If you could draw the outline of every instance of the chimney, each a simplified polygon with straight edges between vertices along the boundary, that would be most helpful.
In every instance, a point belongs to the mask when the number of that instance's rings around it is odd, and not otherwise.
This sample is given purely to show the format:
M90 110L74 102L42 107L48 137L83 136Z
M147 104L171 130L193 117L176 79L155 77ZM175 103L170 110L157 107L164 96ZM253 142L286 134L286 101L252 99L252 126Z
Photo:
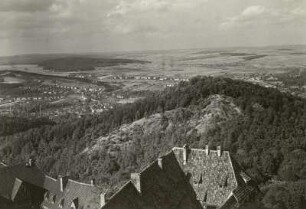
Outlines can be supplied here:
M95 184L95 179L93 179L90 181L92 186L96 185Z
M222 153L221 146L217 146L217 155L220 157Z
M107 203L106 194L107 193L101 193L100 196L100 208L101 208Z
M206 155L210 155L209 154L210 149L209 151L209 145L205 145L205 151Z
M159 167L162 169L163 169L163 160L160 156L160 158L158 158L157 162Z
M59 175L58 178L60 186L60 191L63 192L68 182L69 177L67 176L63 176Z
M186 165L188 158L189 152L190 154L190 149L188 145L186 143L183 147L183 164Z
M141 177L140 175L142 174L138 173L131 173L131 181L134 185L136 189L137 189L140 194L141 192Z

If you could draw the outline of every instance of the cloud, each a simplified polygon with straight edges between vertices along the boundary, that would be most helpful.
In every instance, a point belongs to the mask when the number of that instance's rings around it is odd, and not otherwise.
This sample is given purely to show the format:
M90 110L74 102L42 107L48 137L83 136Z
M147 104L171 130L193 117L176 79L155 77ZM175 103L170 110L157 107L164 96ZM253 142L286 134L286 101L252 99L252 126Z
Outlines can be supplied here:
M241 16L248 17L257 17L261 15L266 12L266 8L264 6L258 5L254 5L256 6L251 6L245 9L241 14Z
M304 24L306 16L305 9L300 7L294 8L295 9L281 8L276 9L274 8L268 8L264 6L260 5L252 5L243 10L238 16L229 17L224 20L219 24L219 28L223 30L227 30L233 28L258 25L284 24L287 23L300 23Z
M134 0L130 1L120 1L116 7L114 8L109 12L108 11L107 17L122 16L124 16L133 13L138 13L136 14L147 12L160 12L167 11L171 5L169 2L162 0Z
M0 11L8 11L25 12L29 12L44 11L49 9L52 4L53 4L54 0L11 0L1 0L0 3Z
M246 38L251 34L250 30L259 28L263 31L262 25L268 28L273 25L275 32L281 35L280 31L298 31L301 37L303 27L299 26L305 23L305 0L256 0L257 4L253 5L250 1L240 0L225 0L221 2L216 0L0 0L0 26L1 30L0 39L0 53L4 53L9 49L22 51L34 49L44 51L50 48L62 51L70 51L78 48L83 51L92 50L92 48L117 50L138 50L145 49L191 47L233 44L236 40L240 44L242 32ZM292 39L290 34L288 39ZM278 28L274 27L279 24Z
M143 36L147 35L149 36L154 35L157 37L167 36L171 33L179 34L181 32L185 32L186 29L197 27L201 21L207 17L205 13L207 0L197 0L193 1L177 0L132 0L128 1L119 1L117 5L110 10L106 15L107 20L106 20L109 30L117 34L140 34Z

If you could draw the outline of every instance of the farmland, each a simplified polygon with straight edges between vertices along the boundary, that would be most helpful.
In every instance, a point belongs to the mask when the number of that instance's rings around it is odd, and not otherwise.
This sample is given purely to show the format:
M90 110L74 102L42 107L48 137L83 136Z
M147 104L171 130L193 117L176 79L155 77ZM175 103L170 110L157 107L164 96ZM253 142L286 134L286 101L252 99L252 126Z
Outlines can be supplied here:
M68 54L36 55L29 55L0 58L0 110L2 115L25 115L35 117L48 117L54 119L63 115L71 115L75 117L81 117L88 114L96 114L112 108L117 105L133 102L151 93L175 86L182 81L186 81L195 76L199 75L228 77L246 81L270 88L276 88L284 92L304 97L306 96L306 81L305 77L306 69L304 61L306 57L306 48L302 46L289 46L285 47L243 48L205 49L133 52L101 54L72 55Z

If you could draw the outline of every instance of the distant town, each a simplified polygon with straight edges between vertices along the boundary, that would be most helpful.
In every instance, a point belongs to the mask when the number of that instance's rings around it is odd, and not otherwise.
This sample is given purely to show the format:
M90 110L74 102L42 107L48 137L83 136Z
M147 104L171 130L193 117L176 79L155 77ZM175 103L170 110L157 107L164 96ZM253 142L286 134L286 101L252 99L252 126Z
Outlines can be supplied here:
M112 109L116 105L130 103L142 97L146 92L151 90L136 91L130 90L124 90L121 83L131 82L136 84L143 81L151 81L152 83L147 85L157 85L159 90L170 87L174 87L178 83L182 81L188 81L188 78L176 77L159 76L117 75L110 75L98 76L93 73L71 73L67 76L65 81L47 77L38 79L34 77L28 85L27 81L6 83L11 77L22 77L25 73L19 74L15 72L0 73L1 78L0 82L10 85L23 84L16 87L12 90L13 94L1 95L0 100L0 115L8 115L32 117L47 117L50 119L55 119L60 116L67 115L72 115L76 117L81 117L88 114L93 114L100 113L106 110ZM82 82L71 82L71 79L78 79ZM81 81L86 80L86 83ZM159 83L154 84L155 81Z

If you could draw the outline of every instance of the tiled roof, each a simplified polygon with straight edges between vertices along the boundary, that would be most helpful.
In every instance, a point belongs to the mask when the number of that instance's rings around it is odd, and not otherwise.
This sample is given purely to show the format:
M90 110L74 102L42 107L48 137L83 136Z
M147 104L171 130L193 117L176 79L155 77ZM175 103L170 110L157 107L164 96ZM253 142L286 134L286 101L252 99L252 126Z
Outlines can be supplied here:
M135 208L144 208L144 204L145 205L141 198L141 197L138 192L134 185L131 181L128 181L120 190L111 197L110 196L110 200L102 207L103 209L112 208L112 209L119 208L126 208L130 209Z
M245 185L246 186L241 186L237 188L233 191L234 196L239 203L242 203L249 199L253 192L255 192L255 188L251 186Z
M48 176L43 173L35 166L28 166L25 164L18 164L20 165L1 167L0 170L0 197L2 197L9 200L13 200L23 182L28 183L43 189L48 192L49 199L45 198L42 204L50 208L58 208L61 200L63 204L63 208L70 208L71 204L74 199L78 199L79 207L88 208L100 208L100 190L96 187L90 184L82 183L68 179L63 191L60 190L60 184L59 179L55 179ZM53 203L53 199L55 200Z
M12 192L15 182L16 177L22 181L27 182L39 187L42 187L44 183L45 175L35 166L29 167L24 164L20 164L18 165L12 166L8 166L0 168L0 196L4 197L4 198L8 199L12 198L9 196L13 193Z
M0 168L0 198L5 198L11 201L21 189L23 185L30 184L45 189L41 191L46 191L42 206L48 208L70 208L73 201L80 208L160 208L235 208L251 198L257 190L256 185L250 183L251 179L241 168L228 151L204 149L191 149L186 146L183 148L173 148L169 153L158 159L149 165L139 173L131 175L131 180L126 183L121 189L109 198L107 198L107 194L101 196L101 190L93 185L77 182L67 178L55 179L45 175L35 166L27 166L24 164Z
M245 185L246 182L244 180L241 175L242 170L240 166L233 156L231 155L229 155L231 160L230 161L232 168L233 172L234 171L236 182L237 180L238 186L243 185L241 186ZM246 172L245 174L244 172L246 178L247 175Z
M235 208L239 207L239 205L236 199L233 195L230 195L230 196L220 208L220 209L224 209Z
M55 179L47 177L45 182L44 187L48 192L48 197L45 198L42 204L43 205L49 208L59 208L61 202L63 208L70 208L71 204L72 204L73 200L77 199L79 208L100 208L100 189L93 185L79 182L68 179L68 180L62 192L60 189L60 183L59 179Z
M176 147L172 149L175 154L176 158L184 172L189 173L191 177L190 182L192 186L203 206L210 205L220 207L230 194L236 188L238 184L236 176L231 164L231 159L230 155L228 151L219 152L216 150L194 149L190 149L186 150L187 154L188 155L184 155L185 149Z
M230 154L228 151L223 151L219 148L218 150L198 149L190 149L186 146L183 148L174 147L171 152L160 158L148 166L140 173L131 175L131 180L109 199L102 209L111 208L237 208L248 199L255 192L256 188L245 183L250 179L247 174L243 172L239 165Z
M139 179L133 179L123 186L121 190L113 195L107 202L103 209L110 208L201 208L201 204L196 198L195 193L186 178L185 174L181 169L175 158L174 153L172 152L155 161L134 177Z

